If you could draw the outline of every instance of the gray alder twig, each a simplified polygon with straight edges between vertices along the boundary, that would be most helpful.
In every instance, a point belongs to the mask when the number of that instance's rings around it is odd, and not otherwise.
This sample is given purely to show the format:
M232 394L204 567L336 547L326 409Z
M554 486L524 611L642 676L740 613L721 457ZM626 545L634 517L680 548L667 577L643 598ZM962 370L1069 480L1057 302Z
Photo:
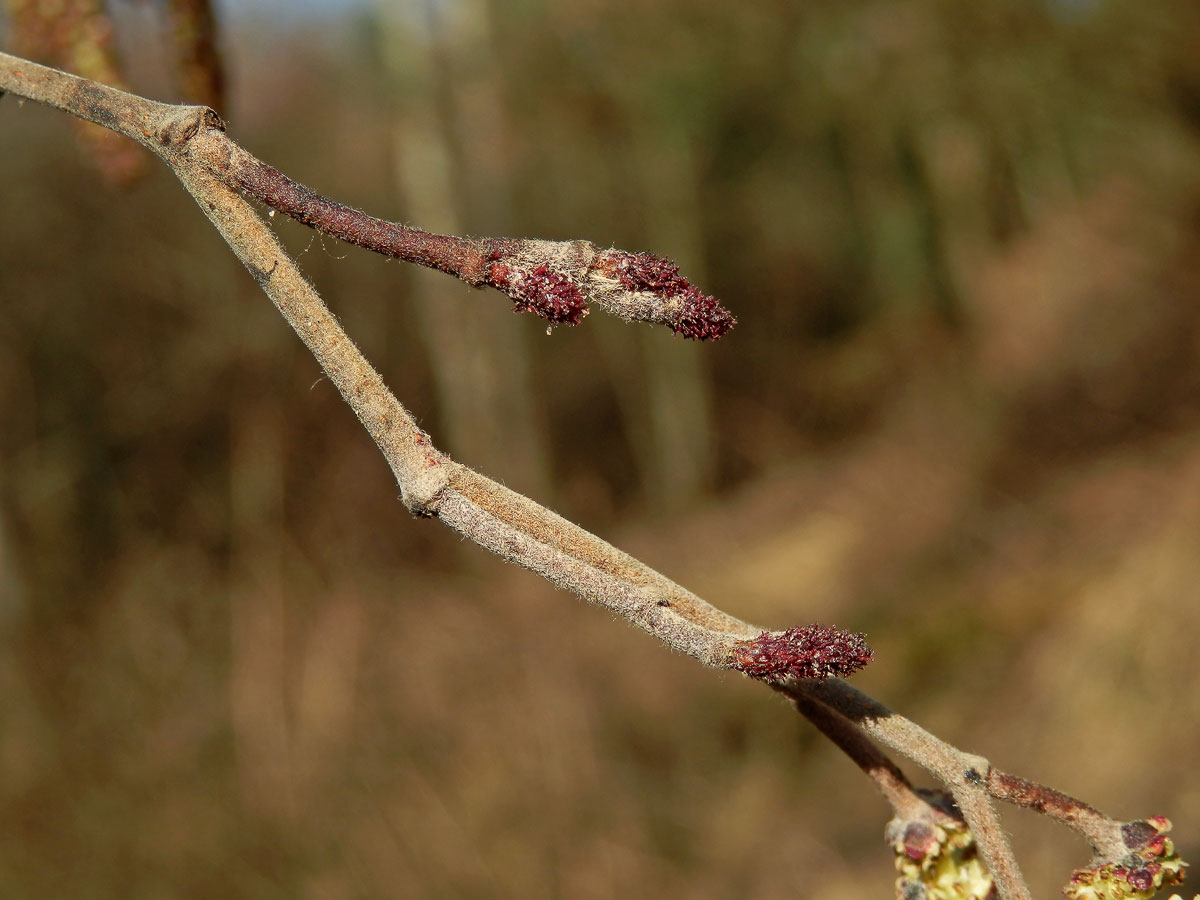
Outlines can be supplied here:
M479 545L617 613L670 646L712 667L736 669L758 677L794 700L797 707L871 775L898 815L920 813L923 804L896 767L871 742L877 741L907 757L942 781L952 793L1005 900L1027 900L1030 895L991 801L999 798L1046 813L1081 831L1105 859L1119 859L1121 824L1049 788L994 770L984 758L960 751L825 671L795 677L808 669L756 667L772 653L794 649L803 635L766 632L721 611L649 567L534 502L457 463L437 449L346 334L241 192L255 187L237 161L249 156L251 172L265 166L229 140L217 115L204 107L161 104L0 53L0 88L108 127L144 145L166 162L315 357L380 448L397 480L405 506L416 515L435 517ZM499 243L468 246L450 243L451 249L494 263ZM267 166L266 177L285 192L304 189ZM851 641L840 646L861 663L869 652ZM308 191L301 199L321 205L333 203ZM335 205L323 207L343 217L360 213ZM599 274L611 288L612 272Z
M162 156L312 352L382 450L399 483L404 504L417 514L438 515L450 526L510 560L517 561L554 582L617 611L671 645L710 664L727 665L735 641L754 638L758 630L720 612L614 548L520 496L456 464L437 451L341 329L313 289L296 270L271 231L235 190L189 157L189 145L203 132L210 142L221 140L217 118L204 108L156 104L55 72L0 58L0 64L13 68L3 82L17 92L125 133Z

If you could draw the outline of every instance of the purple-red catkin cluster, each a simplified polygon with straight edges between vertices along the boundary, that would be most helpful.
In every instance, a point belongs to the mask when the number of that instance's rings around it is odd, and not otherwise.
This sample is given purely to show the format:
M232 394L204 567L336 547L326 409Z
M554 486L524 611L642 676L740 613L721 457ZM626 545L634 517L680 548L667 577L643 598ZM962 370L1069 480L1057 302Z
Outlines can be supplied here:
M775 683L790 678L817 680L846 676L864 667L873 659L873 653L862 634L844 631L821 624L814 624L779 632L764 632L754 639L738 645L734 651L734 668L756 679Z
M666 300L676 300L679 308L673 319L667 323L675 333L697 340L714 340L724 335L736 324L736 318L713 297L705 295L680 274L677 265L670 260L647 253L625 253L615 252L609 256L621 287L628 291L654 293Z
M531 270L514 269L502 264L492 264L489 273L488 282L506 293L514 300L514 311L534 313L555 324L577 325L588 312L586 303L579 289L569 277L543 264Z

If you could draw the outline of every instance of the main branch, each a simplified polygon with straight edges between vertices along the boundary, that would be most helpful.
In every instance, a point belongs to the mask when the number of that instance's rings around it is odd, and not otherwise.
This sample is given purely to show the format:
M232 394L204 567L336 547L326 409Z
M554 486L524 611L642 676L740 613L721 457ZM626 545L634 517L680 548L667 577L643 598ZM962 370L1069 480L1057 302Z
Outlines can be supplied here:
M446 271L472 284L499 287L523 307L559 322L579 321L584 297L624 317L664 323L689 337L718 337L733 324L732 316L689 284L668 261L642 254L601 251L584 241L561 243L504 239L476 241L435 235L373 218L317 195L253 157L228 138L222 122L208 108L158 103L0 53L0 89L49 105L132 138L164 159L314 356L384 454L400 488L403 503L416 515L436 518L480 546L618 614L670 646L710 666L741 671L778 689L873 778L899 819L935 821L938 816L873 742L892 748L939 778L954 795L1005 900L1026 900L1030 896L990 800L996 797L1042 811L1082 831L1104 859L1117 860L1116 836L1151 832L1121 824L1048 788L993 770L986 760L953 748L840 679L871 659L861 636L818 625L767 633L720 610L643 563L533 501L456 462L437 449L340 326L243 193L326 232L389 255Z

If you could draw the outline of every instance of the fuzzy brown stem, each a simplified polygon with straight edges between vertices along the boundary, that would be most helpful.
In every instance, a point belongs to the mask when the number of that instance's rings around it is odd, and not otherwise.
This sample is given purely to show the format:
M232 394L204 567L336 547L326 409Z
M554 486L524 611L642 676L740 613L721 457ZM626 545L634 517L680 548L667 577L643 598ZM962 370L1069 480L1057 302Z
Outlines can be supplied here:
M227 183L237 187L267 205L316 230L373 252L456 275L473 285L484 284L488 243L432 233L373 217L318 194L253 156L217 130L197 136L188 146L189 155Z
M786 695L801 714L855 763L874 783L892 809L895 816L901 819L916 819L929 805L915 790L900 768L856 727L841 715L804 693L793 691Z
M987 773L986 784L991 797L1041 813L1072 828L1087 839L1097 855L1107 859L1118 859L1127 851L1121 833L1121 825L1087 803L1041 784L993 768Z
M176 146L179 136L167 130L182 120L195 121L195 113L202 107L183 107L161 103L0 52L0 88L21 97L42 103L124 135L162 156L165 148Z

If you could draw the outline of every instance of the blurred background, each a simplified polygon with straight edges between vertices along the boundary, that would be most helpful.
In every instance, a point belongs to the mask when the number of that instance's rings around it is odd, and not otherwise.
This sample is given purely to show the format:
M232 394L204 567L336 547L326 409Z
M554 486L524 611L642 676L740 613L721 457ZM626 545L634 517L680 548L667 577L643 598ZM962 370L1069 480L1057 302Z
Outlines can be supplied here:
M317 190L375 214L444 232L571 239L667 255L740 318L720 343L700 346L595 313L573 330L510 314L506 298L332 242L276 216L274 226L384 377L444 450L607 538L728 611L769 628L819 621L866 631L879 657L855 683L948 740L1126 818L1167 814L1185 858L1200 856L1200 670L1200 280L1200 8L1188 0L875 0L644 0L432 0L302 5L231 1L216 8L226 85L188 81L163 3L112 3L112 53L133 89L162 100L209 94L246 148ZM163 166L75 130L62 113L0 100L0 897L11 898L863 898L891 897L893 870L880 838L888 810L867 781L779 699L737 675L706 671L633 629L405 512L384 461L304 349ZM1079 839L1027 812L1004 811L1037 896L1052 896L1088 854ZM9 0L8 48L28 5Z

